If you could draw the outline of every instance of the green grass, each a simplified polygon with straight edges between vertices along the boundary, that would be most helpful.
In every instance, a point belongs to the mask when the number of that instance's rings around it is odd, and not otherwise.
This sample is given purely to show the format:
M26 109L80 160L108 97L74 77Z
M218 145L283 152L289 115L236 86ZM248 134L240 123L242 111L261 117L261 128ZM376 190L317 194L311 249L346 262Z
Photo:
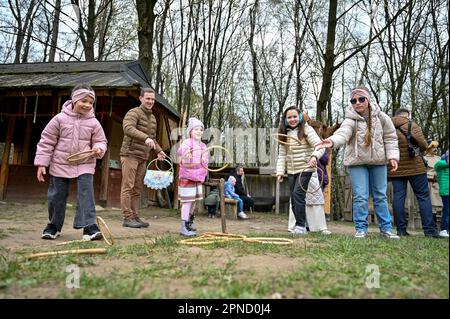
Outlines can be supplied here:
M18 297L27 290L42 287L56 287L56 297L63 298L269 298L274 292L289 298L303 297L312 298L449 298L448 240L427 239L422 236L403 238L399 241L389 240L372 233L367 239L356 239L350 235L339 235L323 236L315 233L299 239L291 246L266 245L254 243L229 242L200 247L181 246L179 236L169 235L149 240L145 244L117 245L108 248L108 255L82 256L62 256L28 260L23 259L32 250L23 250L17 253L0 248L0 297ZM81 273L79 289L69 289L64 286L68 274L64 268L73 264L78 265ZM380 271L379 288L368 288L366 284L368 265L376 265ZM66 245L63 249L98 247L99 242ZM285 233L258 233L251 236L293 238ZM259 264L252 264L251 260L256 260Z

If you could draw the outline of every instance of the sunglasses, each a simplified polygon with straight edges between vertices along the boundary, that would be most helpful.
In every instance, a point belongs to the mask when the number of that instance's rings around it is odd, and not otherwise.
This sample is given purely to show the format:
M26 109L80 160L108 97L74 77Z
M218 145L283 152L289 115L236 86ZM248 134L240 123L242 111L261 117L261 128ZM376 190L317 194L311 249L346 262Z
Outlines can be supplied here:
M360 97L357 99L351 99L350 102L352 104L356 104L357 100L358 100L359 103L363 103L367 100L366 99L365 97Z

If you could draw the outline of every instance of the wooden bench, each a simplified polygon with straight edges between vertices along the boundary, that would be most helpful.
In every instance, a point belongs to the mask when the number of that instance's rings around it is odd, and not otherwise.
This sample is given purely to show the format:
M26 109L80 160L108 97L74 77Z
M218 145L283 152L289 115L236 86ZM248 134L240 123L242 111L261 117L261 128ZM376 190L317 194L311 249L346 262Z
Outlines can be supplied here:
M227 233L226 228L226 218L225 207L224 184L225 182L223 178L219 179L212 179L210 178L202 184L206 187L212 187L210 186L218 187L220 196L220 203L221 219L222 233Z
M225 210L226 218L231 219L235 219L239 218L237 216L238 209L237 200L230 198L226 198L224 199L225 205Z

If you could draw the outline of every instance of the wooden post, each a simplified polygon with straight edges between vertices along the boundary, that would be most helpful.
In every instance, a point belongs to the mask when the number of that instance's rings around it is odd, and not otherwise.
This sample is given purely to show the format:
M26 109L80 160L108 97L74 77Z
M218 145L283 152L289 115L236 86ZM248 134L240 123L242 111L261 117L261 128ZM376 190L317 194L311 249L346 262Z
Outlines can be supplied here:
M16 120L16 117L12 116L13 117L9 117L6 138L3 153L0 171L0 197L2 200L5 199L7 187L8 177L8 170L9 166L8 164L11 147L11 145L13 138Z
M109 167L110 155L110 151L109 146L102 160L101 179L99 199L101 205L105 207L107 206L108 191L109 175ZM108 142L109 141L111 140L112 122L111 118L107 118L106 130L105 134L107 138Z
M32 130L32 119L31 117L27 117L26 122L26 126L24 138L23 151L22 156L22 160L20 164L29 164L30 150L30 145Z
M224 179L222 178L221 177L219 185L220 195L220 205L221 217L222 233L227 233L226 226L226 212L225 208L224 191Z
M275 209L275 213L278 214L279 214L280 198L280 184L277 179L277 177L275 177Z
M167 202L168 208L171 209L172 209L172 204L170 200L169 192L168 192L167 188L164 188L164 192Z
M331 192L332 184L331 180L332 176L331 173L332 157L332 153L330 150L329 155L329 161L327 167L326 165L326 169L329 179L329 183L327 187L325 188L324 193L324 202L325 200L324 210L325 214L330 215L331 213Z
M108 193L109 171L109 167L110 153L109 148L108 148L102 160L101 177L100 191L99 198L100 204L105 207L107 206Z
M174 209L178 209L179 208L178 193L178 183L175 177L178 178L179 174L179 166L178 164L174 164L175 167L174 172L174 192L173 201L173 205L172 205Z

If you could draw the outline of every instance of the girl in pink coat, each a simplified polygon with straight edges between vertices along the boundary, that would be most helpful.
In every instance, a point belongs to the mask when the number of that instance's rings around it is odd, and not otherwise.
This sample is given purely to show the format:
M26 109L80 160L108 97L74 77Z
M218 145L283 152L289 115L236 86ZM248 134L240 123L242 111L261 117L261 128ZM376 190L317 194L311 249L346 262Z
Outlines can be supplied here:
M194 223L194 214L195 202L203 199L202 186L205 180L207 174L208 160L208 155L206 151L206 145L201 141L204 131L204 126L202 122L195 118L189 118L188 123L187 134L189 138L183 142L177 152L180 159L180 167L178 183L178 195L181 205L181 225L180 234L184 236L196 236Z
M43 131L37 148L34 165L38 166L37 175L38 182L44 182L48 166L49 180L49 187L47 196L48 204L49 221L41 236L44 239L54 239L59 236L64 222L67 198L69 194L69 187L70 179L77 178L77 206L73 226L76 230L83 228L83 240L99 240L102 236L96 222L96 216L93 185L93 178L97 159L102 158L107 148L107 141L102 126L95 117L93 106L95 99L95 93L89 85L79 85L72 90L71 99L65 102L60 113L53 117ZM89 158L72 163L67 160L68 155L87 150L92 150L94 154Z

